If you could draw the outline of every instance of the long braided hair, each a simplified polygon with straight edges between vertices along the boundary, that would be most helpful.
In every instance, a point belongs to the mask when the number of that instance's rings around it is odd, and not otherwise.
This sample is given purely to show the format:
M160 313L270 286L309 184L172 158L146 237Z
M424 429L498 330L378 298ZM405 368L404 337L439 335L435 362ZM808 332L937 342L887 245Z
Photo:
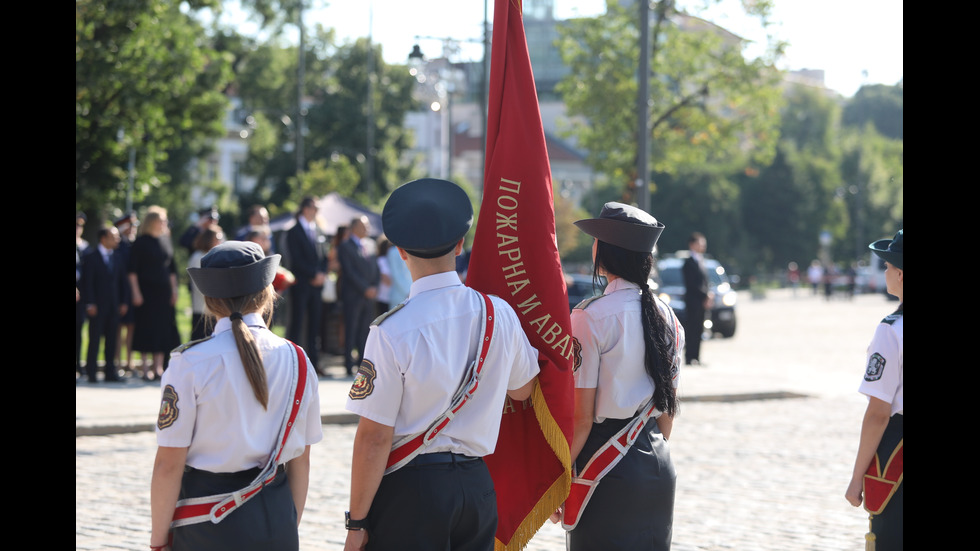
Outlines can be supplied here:
M652 254L632 251L602 241L597 239L595 260L593 270L593 283L598 284L601 270L607 272L639 286L641 293L641 314L645 347L644 363L646 371L654 383L654 402L657 408L672 417L677 413L679 406L672 384L672 371L675 354L674 345L674 330L656 304L648 282L653 266L654 259Z

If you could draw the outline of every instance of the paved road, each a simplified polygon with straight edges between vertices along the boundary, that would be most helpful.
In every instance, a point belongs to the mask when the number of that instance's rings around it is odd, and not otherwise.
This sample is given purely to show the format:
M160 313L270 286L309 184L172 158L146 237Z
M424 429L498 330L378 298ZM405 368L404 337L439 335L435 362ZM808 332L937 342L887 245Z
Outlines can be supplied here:
M683 369L680 390L683 405L670 443L678 475L673 550L860 551L867 528L867 515L849 506L842 497L851 469L865 402L855 391L863 368L864 352L876 322L897 306L880 296L858 296L852 301L822 299L801 290L796 298L788 291L776 291L759 301L740 296L738 333L731 339L707 341L701 352L707 366ZM76 549L145 549L149 539L149 481L155 444L153 434L143 429L152 424L158 401L158 387L134 382L118 385L76 385ZM335 551L343 548L342 516L347 504L353 427L341 411L350 379L321 379L320 387L324 420L324 442L314 447L309 502L300 531L303 551ZM562 529L548 523L532 539L527 550L556 551L565 549Z

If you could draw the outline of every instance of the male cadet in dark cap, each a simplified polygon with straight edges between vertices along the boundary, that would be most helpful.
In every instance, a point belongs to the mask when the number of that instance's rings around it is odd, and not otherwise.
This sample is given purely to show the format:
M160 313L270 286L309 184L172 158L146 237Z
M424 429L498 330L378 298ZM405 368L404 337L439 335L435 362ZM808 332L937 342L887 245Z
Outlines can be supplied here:
M348 532L345 549L400 549L411 539L417 548L460 549L493 549L497 521L496 502L492 479L482 457L494 451L506 396L521 401L530 396L538 371L537 352L529 343L512 308L504 301L464 286L455 270L455 257L460 254L474 214L467 194L455 184L444 180L422 179L403 185L394 191L384 207L382 222L386 234L406 262L413 279L408 300L372 323L363 359L348 397L347 409L360 417L353 448L350 510L345 521Z

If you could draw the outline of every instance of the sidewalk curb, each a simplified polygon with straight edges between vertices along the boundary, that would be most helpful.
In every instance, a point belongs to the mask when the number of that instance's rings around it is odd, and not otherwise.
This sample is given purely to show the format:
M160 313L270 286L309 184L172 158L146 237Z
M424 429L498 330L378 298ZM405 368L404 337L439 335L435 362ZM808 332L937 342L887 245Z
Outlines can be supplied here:
M811 396L785 391L715 395L690 396L682 398L682 402L736 402L778 399L806 398ZM105 436L155 431L154 423L133 423L131 424L109 424L93 426L82 426L76 425L76 437L87 436ZM321 415L321 423L327 425L342 425L357 424L359 417L352 413L329 413Z

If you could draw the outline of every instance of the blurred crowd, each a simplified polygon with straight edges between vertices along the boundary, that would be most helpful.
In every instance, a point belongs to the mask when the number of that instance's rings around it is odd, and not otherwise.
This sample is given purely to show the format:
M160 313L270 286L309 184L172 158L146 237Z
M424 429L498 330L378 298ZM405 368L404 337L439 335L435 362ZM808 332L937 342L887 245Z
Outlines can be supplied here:
M128 212L92 233L85 233L86 215L76 213L76 380L90 383L123 381L128 378L157 381L167 367L170 351L185 342L209 337L214 321L206 315L203 297L185 273L187 267L200 266L201 258L212 248L228 239L257 242L267 254L279 254L283 257L273 285L280 297L270 326L284 332L286 338L304 347L320 376L327 376L321 355L341 356L348 376L356 370L371 321L407 298L412 279L398 251L371 221L378 218L366 210L341 220L325 220L316 197L304 197L296 213L272 224L267 207L255 204L245 214L244 224L229 233L222 228L220 214L213 206L199 210L193 223L180 236L173 236L165 207L148 206L140 216ZM178 316L190 319L190 334L180 334ZM179 266L175 246L186 249L186 266ZM178 312L178 301L185 292L190 306ZM95 235L90 243L82 235Z

